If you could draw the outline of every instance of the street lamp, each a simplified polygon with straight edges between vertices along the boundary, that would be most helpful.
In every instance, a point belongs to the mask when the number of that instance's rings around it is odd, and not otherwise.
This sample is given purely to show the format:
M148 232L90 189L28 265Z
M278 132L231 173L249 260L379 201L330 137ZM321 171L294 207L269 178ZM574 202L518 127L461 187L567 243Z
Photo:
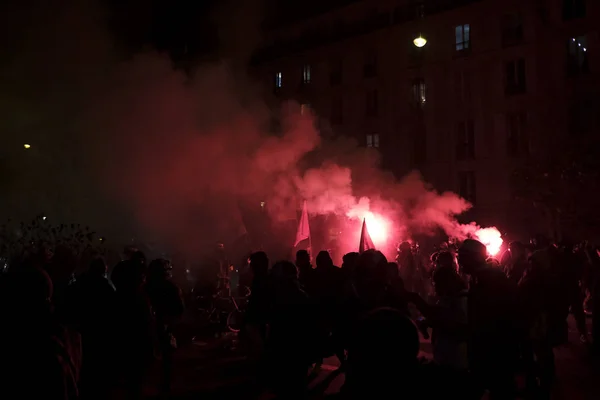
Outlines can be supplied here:
M418 48L422 48L423 47L427 44L427 40L420 34L418 37L413 40L413 44Z
M26 149L30 149L31 147L31 145L29 144L24 144L24 148Z

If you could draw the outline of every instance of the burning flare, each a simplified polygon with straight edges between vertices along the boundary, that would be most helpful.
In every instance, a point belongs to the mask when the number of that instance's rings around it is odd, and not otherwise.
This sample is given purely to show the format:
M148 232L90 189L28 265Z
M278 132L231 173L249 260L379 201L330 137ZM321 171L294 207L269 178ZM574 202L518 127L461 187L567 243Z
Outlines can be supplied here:
M367 210L362 207L354 207L347 214L348 217L352 219L357 219L361 221L365 221L368 228L369 235L376 246L381 246L387 242L391 224L390 221L381 215Z
M502 240L501 234L497 228L493 227L487 228L481 228L476 231L475 234L478 240L486 246L489 255L493 257L498 254L503 243L503 238Z

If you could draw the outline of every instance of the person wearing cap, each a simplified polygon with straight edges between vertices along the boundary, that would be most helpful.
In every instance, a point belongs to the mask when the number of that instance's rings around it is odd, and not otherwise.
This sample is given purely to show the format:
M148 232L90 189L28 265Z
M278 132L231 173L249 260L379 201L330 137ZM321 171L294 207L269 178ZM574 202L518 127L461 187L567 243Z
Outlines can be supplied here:
M459 249L458 254L458 262L462 271L470 277L470 282L468 296L468 342L469 366L477 378L482 390L489 390L491 398L515 398L515 382L514 377L518 352L516 323L517 319L516 306L514 302L517 286L511 283L500 268L490 266L487 262L487 249L481 242L467 238Z

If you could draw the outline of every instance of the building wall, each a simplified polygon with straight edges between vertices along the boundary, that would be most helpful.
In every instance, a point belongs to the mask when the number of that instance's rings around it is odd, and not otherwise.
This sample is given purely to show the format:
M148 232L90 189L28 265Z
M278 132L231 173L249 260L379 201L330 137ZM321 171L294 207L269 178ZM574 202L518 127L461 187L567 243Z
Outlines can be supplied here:
M272 100L295 99L300 103L309 103L318 116L330 122L335 133L356 137L363 146L367 144L367 135L378 134L384 166L400 176L412 169L419 169L437 189L461 192L460 174L471 170L475 177L475 207L471 215L483 223L512 225L541 223L544 218L514 200L511 179L512 172L533 155L540 155L552 144L569 136L569 109L582 97L594 98L598 93L600 2L587 0L585 18L563 19L563 0L520 0L448 1L423 2L425 8L415 8L404 2L382 0L356 3L266 34L265 50L258 53L254 70L269 92L273 92L275 73L282 72L283 82ZM586 34L589 72L575 77L567 75L567 40ZM523 147L518 155L511 155L508 147L509 115L525 114L523 129L529 156ZM525 92L506 95L507 63L524 59ZM457 152L457 132L459 123L472 121L474 136L474 157L459 158ZM503 41L506 16L518 16L522 27L522 40ZM454 28L463 24L470 25L470 42L468 51L457 51ZM418 77L426 83L426 103L420 108L412 100L412 85ZM366 95L374 89L378 94L377 116L366 116ZM341 97L343 104L343 122L337 123L332 117L332 108ZM343 67L341 85L331 85L330 75L340 61ZM376 75L364 77L365 61L376 57ZM302 85L302 65L311 65L311 83ZM411 42L420 34L429 41L420 51ZM426 148L424 160L418 146L424 142Z

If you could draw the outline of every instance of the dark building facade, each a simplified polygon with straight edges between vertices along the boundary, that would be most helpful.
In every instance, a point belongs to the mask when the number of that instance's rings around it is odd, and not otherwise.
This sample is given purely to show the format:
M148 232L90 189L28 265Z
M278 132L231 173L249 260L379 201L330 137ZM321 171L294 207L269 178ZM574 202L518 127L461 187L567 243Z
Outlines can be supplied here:
M454 190L475 205L467 217L525 234L535 227L558 237L577 230L577 217L560 204L555 186L543 184L544 178L553 179L543 168L560 165L554 159L562 154L563 146L586 142L580 138L598 136L600 50L598 32L600 25L600 2L589 0L460 0L415 1L373 0L356 2L267 32L264 45L255 55L254 71L274 100L293 99L304 107L310 107L322 119L328 122L335 134L352 136L365 146L380 148L385 167L400 176L416 168L439 190ZM428 42L420 49L412 41L419 36Z

